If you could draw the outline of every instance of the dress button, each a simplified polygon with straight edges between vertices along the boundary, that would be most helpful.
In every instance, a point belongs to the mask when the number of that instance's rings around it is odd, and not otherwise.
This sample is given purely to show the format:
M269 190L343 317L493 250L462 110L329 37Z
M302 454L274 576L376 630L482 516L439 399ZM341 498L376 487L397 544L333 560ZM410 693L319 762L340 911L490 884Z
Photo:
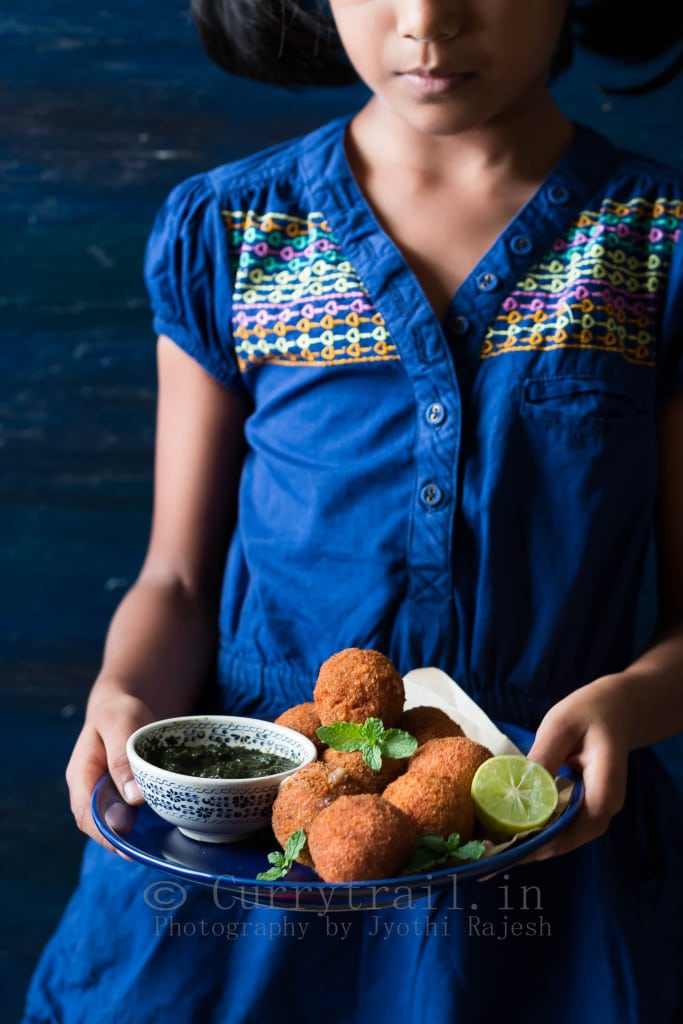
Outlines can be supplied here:
M557 185L550 188L548 192L548 197L551 202L558 205L565 204L569 199L569 192L566 187Z
M434 508L442 503L444 496L440 487L434 483L427 483L422 488L420 492L420 499L424 506L428 508Z
M480 275L477 279L477 285L481 291L493 291L498 285L498 277L494 273L487 272Z
M466 333L469 328L469 320L464 316L456 316L452 322L451 329L454 334L459 335Z
M516 235L510 241L510 247L513 252L517 254L524 255L529 253L533 247L533 243L529 237L522 235Z
M434 402L428 406L425 412L425 417L428 423L433 426L437 426L443 422L446 416L446 411L443 405L438 402Z

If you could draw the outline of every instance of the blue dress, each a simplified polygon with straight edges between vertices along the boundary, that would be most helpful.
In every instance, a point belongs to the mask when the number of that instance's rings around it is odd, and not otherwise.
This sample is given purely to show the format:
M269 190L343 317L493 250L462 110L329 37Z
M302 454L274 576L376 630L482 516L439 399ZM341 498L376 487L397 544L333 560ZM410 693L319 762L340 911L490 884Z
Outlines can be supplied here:
M657 489L656 413L683 385L683 182L669 169L621 150L579 125L569 151L459 289L440 324L402 255L374 218L345 160L345 117L305 137L190 179L173 190L150 232L145 268L156 332L168 335L222 383L252 399L238 520L225 571L217 678L225 710L268 717L310 697L320 663L334 651L353 645L384 650L401 671L434 664L451 674L495 718L535 729L548 707L581 684L625 667L647 642L636 630ZM38 966L28 995L25 1024L51 1021L131 1024L332 1020L339 1024L478 1021L545 1022L670 1022L680 1002L682 808L672 785L651 750L631 754L627 802L605 836L562 858L530 865L399 908L329 916L220 906L203 887L157 888L165 878L88 843L80 883Z

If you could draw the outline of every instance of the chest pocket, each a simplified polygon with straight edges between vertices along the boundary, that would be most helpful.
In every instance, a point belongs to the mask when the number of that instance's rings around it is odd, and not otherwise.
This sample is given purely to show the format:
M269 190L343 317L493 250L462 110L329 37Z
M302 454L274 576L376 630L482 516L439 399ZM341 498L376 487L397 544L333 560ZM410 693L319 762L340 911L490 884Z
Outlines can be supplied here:
M588 434L599 434L607 432L635 432L647 430L650 417L644 401L627 390L626 386L599 376L581 375L529 378L523 381L520 408L523 417L542 425L563 427L576 432Z

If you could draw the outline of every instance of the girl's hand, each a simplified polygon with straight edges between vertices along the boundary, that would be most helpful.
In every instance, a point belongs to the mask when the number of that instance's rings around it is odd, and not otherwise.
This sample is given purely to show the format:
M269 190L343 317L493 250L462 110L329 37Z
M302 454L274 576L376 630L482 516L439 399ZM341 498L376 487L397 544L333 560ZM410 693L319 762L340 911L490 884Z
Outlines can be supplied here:
M657 426L659 457L659 487L656 522L660 625L656 640L624 672L603 676L573 692L550 709L540 725L529 755L555 774L563 762L583 773L585 791L583 807L572 824L528 859L540 860L571 851L605 832L612 817L622 808L625 797L628 752L671 738L683 729L683 529L683 475L680 470L683 458L683 394L667 401L659 414Z
M136 729L158 717L138 698L117 692L88 706L85 722L76 743L66 770L66 778L70 793L71 809L79 829L108 849L117 852L104 838L94 823L90 807L93 789L100 778L108 770L113 781L105 795L105 818L108 824L117 831L127 831L132 825L131 807L142 802L142 796L134 780L125 751L127 739Z
M603 677L573 692L551 708L542 720L529 755L530 759L541 763L555 776L563 763L581 772L584 783L583 806L573 823L527 860L541 860L564 854L605 833L612 818L623 806L626 790L628 753L631 748L631 726L620 686L620 675Z

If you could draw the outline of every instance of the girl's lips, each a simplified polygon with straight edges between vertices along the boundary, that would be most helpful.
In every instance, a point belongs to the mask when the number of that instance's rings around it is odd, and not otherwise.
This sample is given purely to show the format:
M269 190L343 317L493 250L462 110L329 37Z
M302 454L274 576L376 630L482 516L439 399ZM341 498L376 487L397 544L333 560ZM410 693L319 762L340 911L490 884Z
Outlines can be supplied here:
M400 79L413 91L419 95L430 96L437 96L446 94L455 90L472 78L472 73L455 73L435 71L425 71L417 69L399 73Z

